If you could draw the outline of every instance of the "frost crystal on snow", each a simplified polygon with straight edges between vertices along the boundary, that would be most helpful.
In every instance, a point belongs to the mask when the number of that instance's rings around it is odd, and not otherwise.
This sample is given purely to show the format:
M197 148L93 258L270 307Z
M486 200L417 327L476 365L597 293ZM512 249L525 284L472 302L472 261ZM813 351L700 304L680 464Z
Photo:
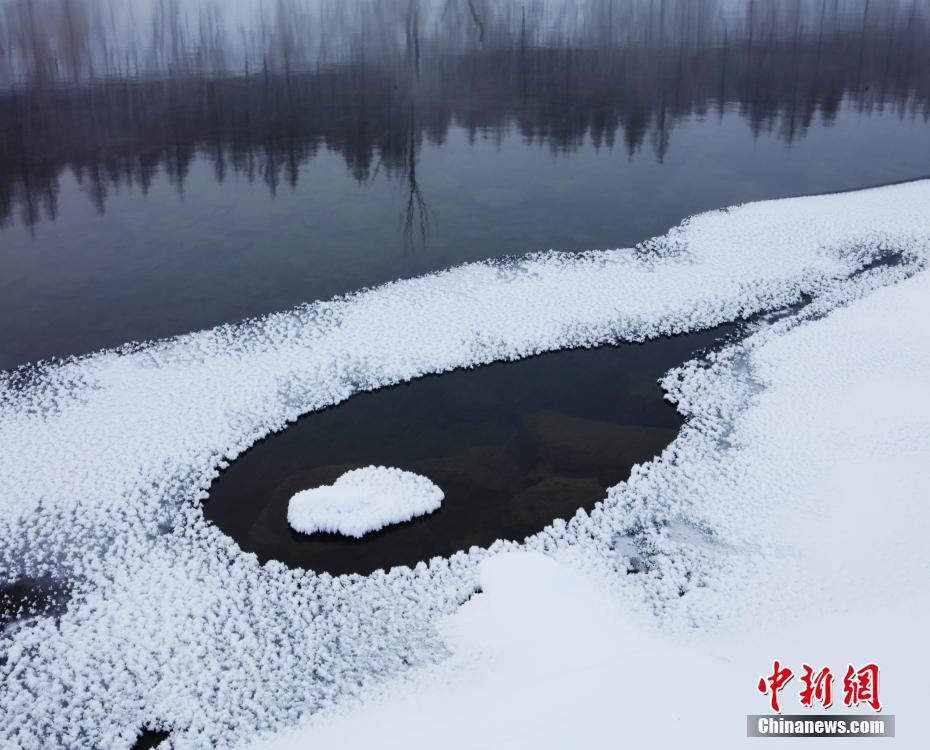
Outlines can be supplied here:
M288 522L295 530L308 534L320 531L335 533L358 538L389 525L403 522L433 512L440 507L444 494L440 488L424 476L392 467L369 466L346 472L332 484L301 491L291 498L288 509Z

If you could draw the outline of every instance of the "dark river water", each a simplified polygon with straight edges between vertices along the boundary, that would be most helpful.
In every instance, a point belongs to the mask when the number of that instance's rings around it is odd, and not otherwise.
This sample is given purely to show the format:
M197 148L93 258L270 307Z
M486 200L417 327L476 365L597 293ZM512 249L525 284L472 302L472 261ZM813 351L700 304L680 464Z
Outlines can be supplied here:
M545 249L573 250L628 246L661 232L693 213L741 202L855 188L930 175L930 9L912 0L587 0L559 2L486 0L287 0L222 4L136 2L133 17L97 0L9 0L0 24L0 368L208 327L462 262ZM217 481L205 512L247 549L294 564L361 571L533 532L551 518L592 502L672 439L679 419L661 397L655 378L710 341L700 337L623 349L560 354L451 375L359 397L300 423L249 451ZM389 462L427 474L448 492L441 512L357 543L328 538L297 539L282 522L287 498L296 488L331 481L348 466Z

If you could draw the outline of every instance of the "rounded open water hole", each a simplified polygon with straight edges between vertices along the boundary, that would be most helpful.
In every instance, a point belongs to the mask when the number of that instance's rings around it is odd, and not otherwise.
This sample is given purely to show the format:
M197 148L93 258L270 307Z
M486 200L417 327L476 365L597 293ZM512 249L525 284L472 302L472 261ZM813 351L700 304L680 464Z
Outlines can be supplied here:
M360 573L406 565L503 539L522 540L558 518L570 518L580 508L589 509L605 497L607 488L628 478L632 466L657 456L675 437L683 421L656 381L665 373L736 329L733 325L637 344L555 352L519 361L441 374L354 396L340 405L306 415L283 431L258 442L224 470L212 485L204 515L263 562L272 559L294 566L333 574ZM358 540L325 533L303 535L290 528L287 521L288 501L298 491L334 482L346 470L372 464L393 466L427 476L446 492L442 507L434 513L376 531Z

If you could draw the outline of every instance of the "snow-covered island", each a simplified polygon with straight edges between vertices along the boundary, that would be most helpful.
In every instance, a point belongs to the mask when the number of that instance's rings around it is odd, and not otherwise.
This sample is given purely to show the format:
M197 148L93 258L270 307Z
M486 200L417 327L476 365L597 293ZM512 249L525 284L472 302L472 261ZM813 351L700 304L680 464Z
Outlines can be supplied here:
M307 534L323 531L359 538L368 533L433 512L440 507L445 494L438 486L424 476L397 468L380 466L370 466L346 472L332 484L300 491L291 498L288 509L288 522L295 530Z

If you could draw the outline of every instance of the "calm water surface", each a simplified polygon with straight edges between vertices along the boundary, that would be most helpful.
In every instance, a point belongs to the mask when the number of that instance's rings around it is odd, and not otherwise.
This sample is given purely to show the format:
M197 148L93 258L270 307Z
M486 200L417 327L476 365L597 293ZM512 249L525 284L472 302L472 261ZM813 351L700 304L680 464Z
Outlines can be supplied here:
M505 538L521 540L557 518L570 518L579 507L590 508L605 497L607 488L627 478L632 466L658 455L676 436L682 420L655 381L667 370L734 329L728 327L636 345L553 353L524 360L423 378L403 385L353 397L340 406L304 416L295 425L260 442L231 464L213 484L204 514L261 560L275 559L296 566L337 573L367 573L378 568L408 564ZM300 490L334 482L345 471L370 464L395 466L427 476L445 491L443 506L432 514L355 540L332 534L301 535L287 526L288 499Z
M930 8L912 0L582 0L575 2L451 0L280 0L270 12L251 0L227 4L141 2L131 11L95 0L47 0L38 15L32 0L10 0L0 24L0 368L203 328L462 262L550 248L568 250L628 246L666 230L692 213L746 201L853 188L930 175ZM519 496L541 507L561 496L586 504L667 443L679 423L654 380L708 340L693 339L638 348L560 354L529 362L452 375L353 399L339 408L307 418L244 455L216 485L206 513L251 551L293 563L363 570L537 530L545 520L516 509ZM282 525L285 499L293 489L331 480L347 466L395 462L433 476L450 497L441 513L357 545L332 539L299 540ZM595 446L583 466L568 461L575 445ZM550 515L570 515L571 508L552 506Z
M663 231L693 213L743 201L847 189L930 174L930 7L910 0L728 0L586 0L558 3L463 0L279 0L276 12L258 17L258 0L230 3L225 13L203 15L201 0L178 4L189 13L166 19L164 2L134 3L134 21L100 0L50 0L30 16L31 0L12 0L0 23L0 216L0 368L203 328L466 261L549 248L568 250L628 246Z

